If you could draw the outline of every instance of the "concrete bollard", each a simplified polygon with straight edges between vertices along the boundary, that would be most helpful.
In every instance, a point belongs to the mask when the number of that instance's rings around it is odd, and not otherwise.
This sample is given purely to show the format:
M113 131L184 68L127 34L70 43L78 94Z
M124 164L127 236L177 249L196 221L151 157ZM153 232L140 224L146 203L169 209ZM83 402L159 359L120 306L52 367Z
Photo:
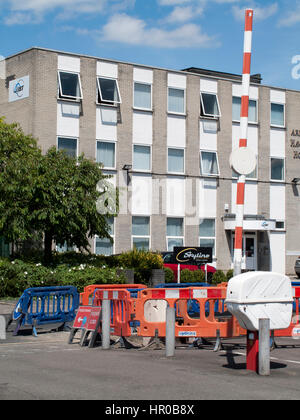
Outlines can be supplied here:
M258 365L259 375L264 376L270 376L270 319L259 319L259 361Z
M0 316L0 340L6 340L6 320L5 316Z
M110 348L110 331L111 311L111 301L109 300L103 300L102 303L102 349L106 349L105 350Z
M174 356L175 352L175 308L173 308L169 306L167 306L166 311L166 357L170 357Z

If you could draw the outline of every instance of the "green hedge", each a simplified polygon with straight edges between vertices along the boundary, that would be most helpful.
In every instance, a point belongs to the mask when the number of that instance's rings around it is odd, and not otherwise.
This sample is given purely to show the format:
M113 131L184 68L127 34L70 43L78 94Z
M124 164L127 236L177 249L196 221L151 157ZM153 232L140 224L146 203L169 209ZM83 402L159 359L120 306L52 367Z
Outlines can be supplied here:
M180 282L183 283L201 283L205 282L205 273L201 270L197 270L193 271L186 269L185 269L181 271L180 276Z
M83 254L74 252L60 253L54 253L52 266L44 266L41 262L41 255L38 253L34 253L21 259L16 259L12 261L8 259L0 259L0 298L5 297L19 297L25 289L32 287L49 286L56 286L71 285L77 287L78 291L82 292L85 286L93 284L112 284L125 283L125 277L122 273L122 269L128 268L134 270L134 279L135 283L149 284L152 269L163 268L163 261L161 255L156 253L144 251L133 250L119 255L108 257L91 254Z
M0 297L19 297L25 289L32 287L51 286L56 286L71 285L77 287L78 291L82 292L84 287L91 284L104 284L125 283L125 278L120 269L115 268L87 266L83 264L72 267L64 264L56 267L45 267L39 263L34 264L25 262L18 260L11 261L2 259L0 262Z
M212 279L212 284L219 284L228 281L226 277L226 276L222 270L218 270L213 274Z

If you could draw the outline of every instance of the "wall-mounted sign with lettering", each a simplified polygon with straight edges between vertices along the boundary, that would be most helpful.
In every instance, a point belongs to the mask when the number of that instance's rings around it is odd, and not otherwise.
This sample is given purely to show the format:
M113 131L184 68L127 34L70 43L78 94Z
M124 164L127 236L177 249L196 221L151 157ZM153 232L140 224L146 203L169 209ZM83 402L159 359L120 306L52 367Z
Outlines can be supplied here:
M296 159L300 159L300 150L299 152L300 145L300 141L299 139L291 138L290 141L290 146L293 150L293 158ZM300 130L296 129L293 129L291 133L291 137L300 137Z
M11 80L9 83L9 102L12 102L20 100L29 97L29 76L25 76L18 79Z

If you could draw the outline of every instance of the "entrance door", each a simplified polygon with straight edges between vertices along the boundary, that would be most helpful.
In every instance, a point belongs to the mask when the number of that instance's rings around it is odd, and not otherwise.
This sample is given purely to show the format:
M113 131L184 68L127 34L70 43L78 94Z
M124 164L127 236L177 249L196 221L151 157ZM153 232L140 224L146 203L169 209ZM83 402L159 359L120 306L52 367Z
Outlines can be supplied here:
M251 236L245 236L244 239L245 259L246 270L256 270L256 237Z
M244 233L243 238L242 262L242 267L240 267L244 270L257 270L257 238L256 233ZM232 260L233 262L234 250L234 244L235 236L233 232L232 237Z

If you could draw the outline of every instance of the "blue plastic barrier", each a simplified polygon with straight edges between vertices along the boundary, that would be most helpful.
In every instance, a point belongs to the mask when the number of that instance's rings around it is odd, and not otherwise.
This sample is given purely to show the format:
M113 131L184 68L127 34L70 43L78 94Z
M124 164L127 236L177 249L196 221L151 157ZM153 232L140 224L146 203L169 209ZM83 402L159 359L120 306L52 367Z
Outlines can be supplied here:
M292 287L299 287L300 285L300 281L296 282L292 282L291 285L292 283ZM296 302L294 299L293 306L293 312L297 311L296 310ZM299 301L299 310L300 308L300 299Z
M76 288L72 286L63 286L61 287L50 287L32 288L26 289L15 307L12 317L13 321L18 321L18 325L13 335L17 335L21 326L31 326L35 335L36 335L36 326L43 326L49 324L61 323L62 324L73 321L76 315L75 311L79 306L79 294Z

